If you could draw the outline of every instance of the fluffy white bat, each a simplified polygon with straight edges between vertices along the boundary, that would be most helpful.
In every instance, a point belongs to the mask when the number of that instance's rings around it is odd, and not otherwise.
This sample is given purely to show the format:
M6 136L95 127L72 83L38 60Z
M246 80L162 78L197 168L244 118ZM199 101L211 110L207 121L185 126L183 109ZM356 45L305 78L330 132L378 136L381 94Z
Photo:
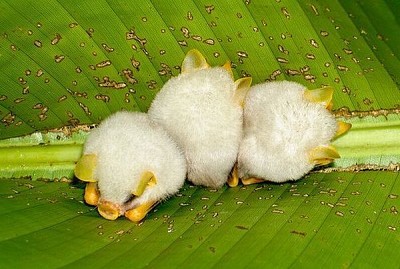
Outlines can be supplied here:
M226 182L236 161L240 142L242 137L243 111L242 103L251 84L251 78L242 78L234 81L229 62L222 67L210 67L199 51L191 50L187 54L182 64L181 74L170 79L163 87L154 99L148 112L151 119L162 125L178 144L183 151L186 158L188 171L187 179L195 184L218 188Z
M333 89L329 87L313 90L309 90L300 83L285 81L258 84L251 87L246 98L244 108L244 137L241 143L238 158L238 174L245 185L266 180L276 182L282 182L299 179L307 173L317 165L325 165L340 157L337 151L330 144L332 139L346 132L352 125L342 122L337 122L331 113Z
M153 207L160 201L176 193L183 184L186 176L186 165L184 157L176 144L164 130L149 119L147 114L135 112L117 112L106 119L96 128L91 131L84 146L83 155L78 162L75 169L75 175L80 179L87 182L84 196L86 203L97 206L100 215L112 221L122 215L135 222L142 220Z

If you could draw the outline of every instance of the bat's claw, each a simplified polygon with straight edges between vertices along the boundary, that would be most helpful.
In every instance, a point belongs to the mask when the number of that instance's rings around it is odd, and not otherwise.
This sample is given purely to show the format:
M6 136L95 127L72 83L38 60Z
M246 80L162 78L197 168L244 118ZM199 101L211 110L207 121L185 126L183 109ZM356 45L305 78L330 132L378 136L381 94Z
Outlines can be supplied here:
M252 178L241 179L241 180L243 184L244 185L248 185L260 183L265 181L264 179L260 178L250 177Z
M98 210L101 216L109 220L113 220L117 219L120 215L120 207L112 203L105 201L101 201L98 206Z
M99 191L97 187L97 183L95 182L88 182L86 185L85 190L84 199L87 204L95 206L98 204L99 199L100 195Z
M228 178L227 183L229 187L235 187L237 186L239 182L238 173L237 163L236 163L233 168Z
M155 201L151 201L142 204L137 207L134 208L126 211L125 213L125 217L134 222L139 222L147 215L150 210L154 208L154 206L159 202Z

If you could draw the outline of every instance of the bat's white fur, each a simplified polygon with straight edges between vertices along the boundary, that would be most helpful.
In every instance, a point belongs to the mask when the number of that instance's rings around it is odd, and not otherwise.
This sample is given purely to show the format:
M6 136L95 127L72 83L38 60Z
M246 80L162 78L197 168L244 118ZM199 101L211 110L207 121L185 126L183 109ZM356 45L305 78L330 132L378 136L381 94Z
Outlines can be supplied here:
M238 158L239 178L256 177L275 182L282 182L299 179L311 170L314 166L309 160L309 152L314 148L320 145L329 145L337 129L337 124L333 116L322 104L310 102L303 97L306 88L295 82L282 81L259 84L251 87L245 101L244 114L244 137L241 143Z
M152 119L163 126L183 150L187 161L188 179L195 184L213 187L220 187L225 183L236 160L239 146L242 135L242 119L243 111L241 106L234 99L236 87L230 73L222 67L215 67L195 70L188 73L184 73L170 79L164 86L153 101L148 113Z
M148 170L154 173L158 183L152 187L148 187L141 196L135 198L129 206L134 207L145 202L165 199L169 196L176 193L183 184L186 176L186 167L185 160L182 153L178 148L176 144L162 128L154 123L149 119L147 114L136 112L117 112L106 119L96 128L92 130L84 146L84 154L97 154L97 163L94 175L98 182L101 198L110 202L121 205L131 196L131 192L136 189L142 174Z

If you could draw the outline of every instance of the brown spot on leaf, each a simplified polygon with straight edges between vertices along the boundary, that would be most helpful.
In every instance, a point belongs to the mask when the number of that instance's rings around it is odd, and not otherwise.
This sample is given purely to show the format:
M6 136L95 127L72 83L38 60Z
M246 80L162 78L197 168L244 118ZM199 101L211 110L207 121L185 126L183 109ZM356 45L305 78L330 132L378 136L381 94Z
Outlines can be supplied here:
M15 119L16 116L11 112L7 114L1 119L1 122L6 126L8 126L14 123Z
M298 235L303 236L303 237L306 236L306 233L304 232L294 230L293 229L290 233Z
M208 14L211 14L212 12L215 8L215 6L213 5L207 5L209 6L205 6L205 9Z
M59 42L62 38L60 34L57 33L53 39L51 41L51 45L55 45L59 43Z
M34 43L35 46L39 48L43 47L42 46L42 42L39 40L35 40Z
M105 77L104 76L103 81L99 82L99 84L97 84L101 87L112 88L118 89L122 89L126 87L126 83L124 82L117 82L113 80L112 81L108 78L110 77Z

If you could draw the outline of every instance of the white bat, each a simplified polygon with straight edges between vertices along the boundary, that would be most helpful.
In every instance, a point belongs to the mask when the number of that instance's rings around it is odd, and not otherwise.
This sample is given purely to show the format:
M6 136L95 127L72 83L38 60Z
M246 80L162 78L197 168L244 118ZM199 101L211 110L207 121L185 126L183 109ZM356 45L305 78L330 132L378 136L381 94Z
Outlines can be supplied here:
M330 86L314 90L309 90L299 83L286 81L268 82L252 86L246 98L244 106L244 136L240 146L238 157L238 169L239 177L245 185L266 180L276 182L282 182L294 180L298 180L317 165L325 165L340 157L335 148L330 145L332 139L346 132L352 125L342 122L337 122L331 113L333 90Z
M91 131L84 146L83 155L78 162L75 169L75 175L80 179L87 182L84 196L86 203L97 206L100 215L112 221L122 215L135 222L141 221L157 203L176 193L184 183L186 172L186 164L183 154L164 129L151 121L146 113L132 112L117 112L106 119L96 128Z
M251 84L251 78L247 77L234 81L233 76L229 62L221 67L210 67L199 51L191 50L187 54L183 62L180 75L172 78L166 83L154 99L148 112L151 119L163 126L178 144L183 151L186 158L188 172L187 179L195 184L217 188L222 186L228 179L236 161L240 142L242 138L243 110L243 102L246 94Z

